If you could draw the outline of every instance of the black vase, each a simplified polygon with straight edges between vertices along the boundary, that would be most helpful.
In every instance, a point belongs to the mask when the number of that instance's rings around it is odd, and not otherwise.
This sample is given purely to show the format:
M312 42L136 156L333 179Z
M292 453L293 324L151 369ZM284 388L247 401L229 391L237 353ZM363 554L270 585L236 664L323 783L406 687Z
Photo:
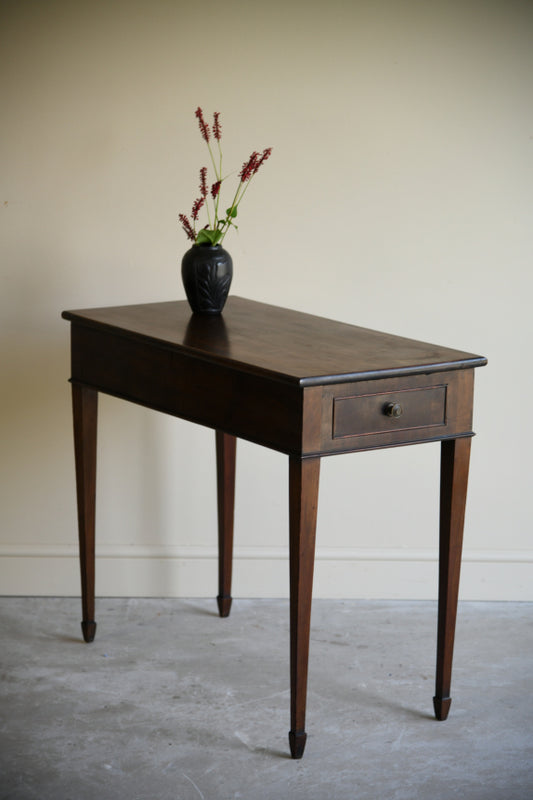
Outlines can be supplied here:
M181 268L182 279L189 304L194 313L214 315L221 313L226 301L229 291L233 274L233 266L232 259L228 252L219 245L199 245L195 244L183 256Z

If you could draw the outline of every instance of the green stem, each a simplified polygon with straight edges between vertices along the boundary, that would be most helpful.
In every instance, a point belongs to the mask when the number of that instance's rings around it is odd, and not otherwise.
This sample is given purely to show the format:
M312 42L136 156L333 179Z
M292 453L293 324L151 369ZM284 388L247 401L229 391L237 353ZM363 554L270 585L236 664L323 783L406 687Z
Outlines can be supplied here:
M208 197L206 197L206 200L205 205L208 218L208 224L210 229L212 228L211 219L211 217L209 211L209 206Z
M220 143L221 142L217 140L219 152L219 171L218 176L215 169L217 181L220 181L219 191L214 201L215 213L214 227L218 226L218 211L220 199L222 188L222 153Z
M241 199L244 193L243 191L239 197L239 193L242 186L242 182L240 180L231 205L228 211L221 230L222 234L220 241L221 244L231 224L232 212L237 209Z
M209 141L207 141L207 145L211 159L211 160L217 180L221 180L221 171L220 173L220 177L219 175L211 147Z
M227 216L227 226L222 237L220 241L222 242L223 239L230 227L231 213L234 209L237 209L244 196L253 177L253 174L244 185L244 189L242 181L240 182L235 195L232 206L230 207L230 211Z

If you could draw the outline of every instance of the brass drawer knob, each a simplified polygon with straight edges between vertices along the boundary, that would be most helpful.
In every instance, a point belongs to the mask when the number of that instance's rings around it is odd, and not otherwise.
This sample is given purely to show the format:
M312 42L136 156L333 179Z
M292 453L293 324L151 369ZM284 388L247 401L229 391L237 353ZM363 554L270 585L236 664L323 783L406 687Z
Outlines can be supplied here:
M384 413L388 416L393 418L397 418L401 417L403 413L403 409L400 403L393 403L391 402L386 405L384 409Z

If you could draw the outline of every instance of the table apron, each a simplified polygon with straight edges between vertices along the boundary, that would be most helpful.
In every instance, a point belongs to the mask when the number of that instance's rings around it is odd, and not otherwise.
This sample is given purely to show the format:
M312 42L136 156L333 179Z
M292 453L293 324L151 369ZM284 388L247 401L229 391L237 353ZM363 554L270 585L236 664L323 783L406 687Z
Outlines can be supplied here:
M288 454L302 454L303 388L296 383L287 383L198 359L153 342L133 339L110 332L72 324L71 334L72 360L71 381L129 401L228 433Z

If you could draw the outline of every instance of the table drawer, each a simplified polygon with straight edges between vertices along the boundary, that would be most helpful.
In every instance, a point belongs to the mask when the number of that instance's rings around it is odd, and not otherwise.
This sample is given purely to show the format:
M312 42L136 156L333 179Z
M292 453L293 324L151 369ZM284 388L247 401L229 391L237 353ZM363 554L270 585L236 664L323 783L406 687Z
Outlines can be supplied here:
M436 426L442 426L446 419L446 385L441 385L393 391L381 391L365 394L335 398L333 406L333 439L341 438Z
M440 373L409 375L336 384L320 387L310 387L305 407L307 416L303 451L307 454L350 452L472 435L473 370L453 370Z

